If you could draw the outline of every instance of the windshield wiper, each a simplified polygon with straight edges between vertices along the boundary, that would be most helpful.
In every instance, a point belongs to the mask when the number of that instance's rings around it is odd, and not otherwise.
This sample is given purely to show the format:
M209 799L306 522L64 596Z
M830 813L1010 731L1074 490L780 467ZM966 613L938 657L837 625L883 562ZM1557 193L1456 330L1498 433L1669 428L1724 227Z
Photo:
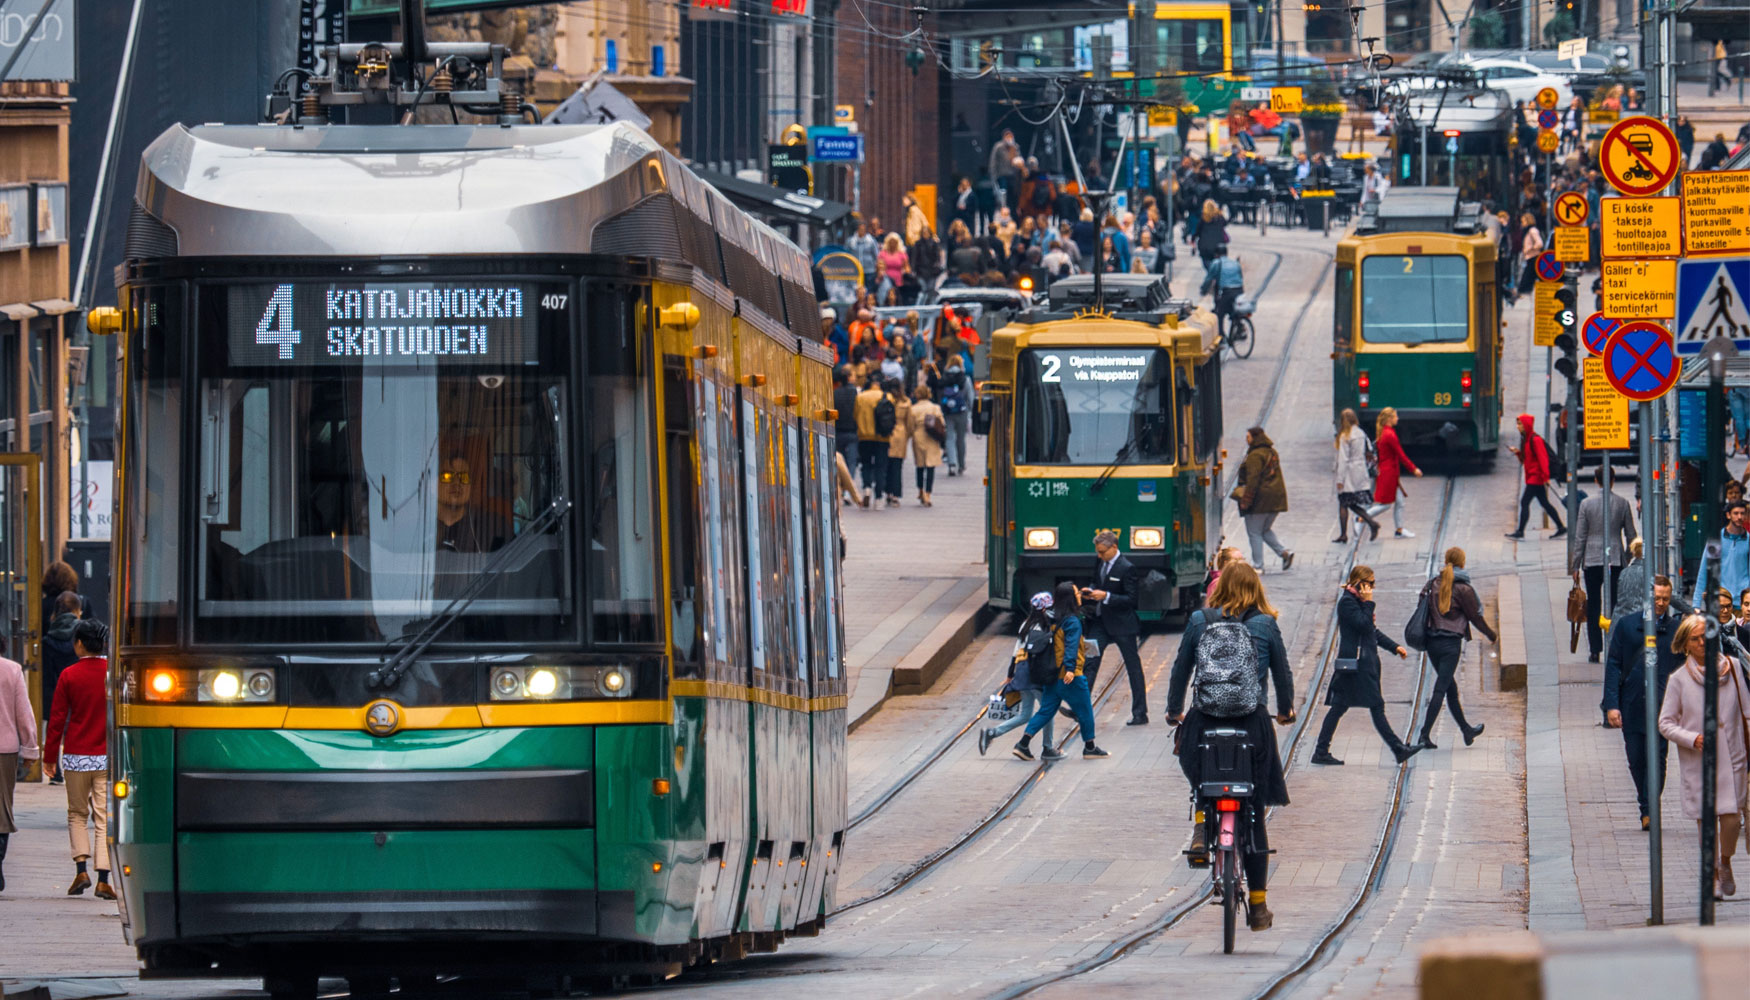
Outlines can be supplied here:
M561 496L526 525L522 533L495 553L472 582L437 615L430 619L392 656L367 678L368 686L379 691L393 688L415 659L423 653L449 626L453 624L482 593L506 571L514 558L533 546L533 540L539 538L571 512L572 504Z
M1117 454L1112 463L1107 467L1090 487L1090 494L1099 493L1109 478L1111 478L1122 464L1138 446L1140 440L1134 436L1130 436Z

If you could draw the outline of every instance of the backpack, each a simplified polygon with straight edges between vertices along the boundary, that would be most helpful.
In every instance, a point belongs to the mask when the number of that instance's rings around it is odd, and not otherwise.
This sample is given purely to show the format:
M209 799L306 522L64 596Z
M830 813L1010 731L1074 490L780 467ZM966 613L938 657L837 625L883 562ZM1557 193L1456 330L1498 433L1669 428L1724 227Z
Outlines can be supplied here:
M891 400L885 397L876 404L874 411L874 425L877 436L883 438L890 437L895 428L897 419L895 406Z
M1217 616L1211 620L1207 610L1204 629L1197 642L1193 677L1196 687L1194 706L1205 715L1218 718L1236 718L1251 715L1261 703L1263 691L1259 676L1259 659L1251 633L1241 621L1229 618L1221 611L1210 609Z
M1021 641L1021 652L1025 662L1026 676L1032 687L1043 689L1049 687L1055 680L1058 668L1058 662L1055 655L1054 635L1057 627L1053 621L1042 620L1029 627Z
M1534 435L1538 442L1542 443L1548 462L1550 482L1564 485L1568 480L1569 472L1564 456L1560 450L1553 448L1539 435Z
M966 401L964 395L963 378L948 381L943 385L940 400L941 409L946 413L951 414L966 412Z
M1043 178L1034 183L1032 191L1032 204L1037 209L1045 209L1050 207L1056 197L1049 179Z
M932 413L925 416L923 423L923 428L927 435L938 444L945 444L946 436L946 427L941 417Z

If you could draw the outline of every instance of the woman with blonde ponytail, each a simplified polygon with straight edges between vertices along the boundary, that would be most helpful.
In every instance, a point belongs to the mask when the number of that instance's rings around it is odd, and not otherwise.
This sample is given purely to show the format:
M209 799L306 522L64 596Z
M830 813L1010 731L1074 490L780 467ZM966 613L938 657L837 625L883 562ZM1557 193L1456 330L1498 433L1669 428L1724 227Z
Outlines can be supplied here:
M1436 683L1426 711L1418 746L1423 749L1437 749L1431 734L1444 700L1468 747L1484 730L1484 725L1468 726L1460 704L1455 677L1465 640L1471 639L1470 626L1474 624L1492 643L1498 638L1481 615L1480 602L1465 570L1466 556L1462 548L1447 549L1440 574L1425 584L1422 594L1428 600L1427 655L1436 672Z

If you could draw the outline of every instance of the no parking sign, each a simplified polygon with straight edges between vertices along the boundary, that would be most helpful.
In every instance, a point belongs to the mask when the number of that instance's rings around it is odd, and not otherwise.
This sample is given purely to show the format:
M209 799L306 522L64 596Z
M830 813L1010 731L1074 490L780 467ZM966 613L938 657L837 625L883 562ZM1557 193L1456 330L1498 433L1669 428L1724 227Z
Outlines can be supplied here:
M1675 385L1681 370L1672 334L1662 325L1650 321L1639 320L1624 323L1609 337L1602 356L1604 373L1610 384L1620 393L1631 400L1648 401L1661 397Z

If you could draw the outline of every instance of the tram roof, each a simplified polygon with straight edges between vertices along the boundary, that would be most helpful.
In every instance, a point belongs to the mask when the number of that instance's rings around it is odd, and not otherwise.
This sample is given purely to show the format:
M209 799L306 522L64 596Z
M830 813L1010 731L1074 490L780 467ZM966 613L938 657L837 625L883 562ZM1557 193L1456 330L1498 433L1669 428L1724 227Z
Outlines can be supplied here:
M747 216L639 129L624 122L606 125L398 126L172 125L144 151L136 191L136 225L159 239L150 253L137 253L131 237L127 256L305 256L629 253L628 244L647 239L653 256L683 258L683 246L659 253L665 243L685 242L685 228L696 221L791 280L806 279L806 262L795 247L769 227ZM647 212L603 238L602 223L632 218L655 195L669 195L678 211L661 220Z

